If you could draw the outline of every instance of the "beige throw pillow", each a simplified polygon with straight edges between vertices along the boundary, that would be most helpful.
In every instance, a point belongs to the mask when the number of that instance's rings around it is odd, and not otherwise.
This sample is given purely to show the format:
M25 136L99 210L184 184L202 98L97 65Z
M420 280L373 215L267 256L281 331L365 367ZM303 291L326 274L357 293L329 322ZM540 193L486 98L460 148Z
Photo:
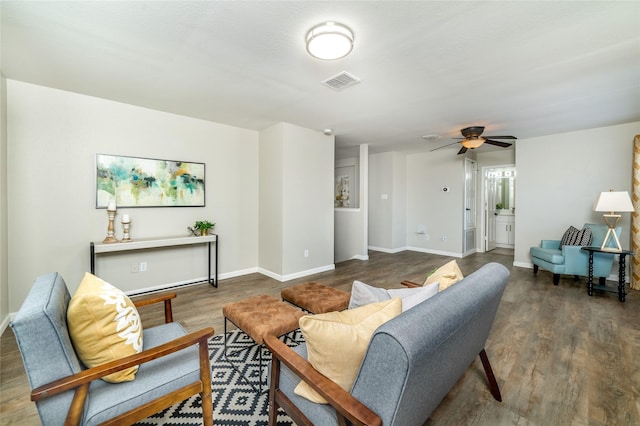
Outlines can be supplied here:
M399 315L402 309L401 298L394 298L386 301L369 304L358 308L337 312L305 316L300 319L300 327L307 345L308 359L315 369L336 383L346 391L350 391L371 338L376 329L385 322ZM322 397L302 380L293 392L316 403L328 403Z
M75 350L83 364L88 367L94 367L142 351L142 328L139 313L129 298L120 290L90 273L86 273L78 289L70 301L67 313L67 321L70 334ZM134 380L138 366L103 377L105 381L115 383Z
M453 260L439 268L432 274L428 277L423 285L431 284L437 282L439 283L439 293L459 281L463 279L464 277L456 261Z

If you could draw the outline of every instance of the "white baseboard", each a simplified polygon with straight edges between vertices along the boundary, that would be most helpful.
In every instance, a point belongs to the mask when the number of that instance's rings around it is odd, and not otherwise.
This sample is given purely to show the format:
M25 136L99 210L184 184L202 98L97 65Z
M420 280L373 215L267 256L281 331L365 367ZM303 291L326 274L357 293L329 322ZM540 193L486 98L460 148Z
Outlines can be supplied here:
M370 250L387 253L392 254L398 253L407 250L407 247L403 247L392 249L385 248L381 247L372 246L368 246L369 251Z
M292 274L284 275L277 274L271 271L267 270L263 268L258 268L258 272L269 277L279 281L284 282L303 277L335 269L335 264L331 264L320 267L308 270L297 272Z
M418 247L407 247L407 250L425 253L433 254L452 257L461 258L463 257L462 253L447 252L438 250L427 249Z
M369 260L369 256L367 255L354 255L351 259L355 260L359 260L364 261Z
M529 262L522 262L514 261L512 266L526 268L531 269L533 268L533 264Z
M9 325L11 321L12 321L16 314L17 313L11 313L4 318L3 318L1 323L0 324L0 335L2 335Z

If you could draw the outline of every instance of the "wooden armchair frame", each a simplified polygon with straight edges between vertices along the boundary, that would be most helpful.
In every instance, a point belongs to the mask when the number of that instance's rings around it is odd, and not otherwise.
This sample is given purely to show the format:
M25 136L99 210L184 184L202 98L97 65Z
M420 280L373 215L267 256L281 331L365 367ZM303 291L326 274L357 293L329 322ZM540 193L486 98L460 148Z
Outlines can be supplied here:
M279 388L279 382L281 363L285 365L295 374L307 383L323 397L327 400L336 411L339 426L354 425L368 425L375 426L382 425L382 420L377 414L335 383L320 373L307 361L301 357L275 336L268 335L263 338L265 344L272 354L272 364L270 380L269 409L269 426L276 426L278 408L282 407L297 425L314 425Z
M215 332L211 326L198 331L190 333L159 346L92 368L87 369L73 375L65 377L48 384L38 387L31 392L31 400L35 402L47 397L56 395L75 388L74 398L64 425L78 425L82 417L84 405L89 392L90 383L112 373L151 361L194 345L199 345L200 375L199 380L169 394L165 395L120 415L102 424L113 425L130 424L154 414L199 392L202 399L203 421L204 425L213 426L213 412L211 386L211 374L207 341ZM177 297L175 293L161 295L156 295L133 302L135 306L143 306L163 302L165 309L165 323L173 322L171 299Z

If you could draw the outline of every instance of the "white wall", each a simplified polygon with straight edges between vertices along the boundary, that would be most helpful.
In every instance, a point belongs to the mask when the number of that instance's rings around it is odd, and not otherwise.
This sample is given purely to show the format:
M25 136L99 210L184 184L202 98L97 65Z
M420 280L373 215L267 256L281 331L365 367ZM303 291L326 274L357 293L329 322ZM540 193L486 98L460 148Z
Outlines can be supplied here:
M539 245L541 239L560 239L564 231L571 225L580 227L585 223L603 223L602 214L591 210L598 193L612 189L632 192L632 178L633 137L640 132L640 121L621 125L592 129L529 139L518 140L516 152L516 198L517 202L514 264L518 266L531 266L529 247ZM628 249L630 238L630 213L623 213L621 244Z
M358 172L358 192L359 196L358 201L359 208L336 208L334 213L335 221L335 246L334 253L336 263L352 259L364 260L368 260L368 241L369 236L368 232L369 214L369 149L367 144L363 144L359 146Z
M407 156L407 245L410 249L438 254L461 257L462 253L463 240L464 156L458 156L451 150L441 150L432 152L412 154ZM418 230L424 230L425 235L417 235ZM443 186L450 189L446 192L442 191ZM444 235L446 241L441 241Z
M6 119L6 80L2 74L0 66L0 332L6 328L9 311L9 304L8 267L7 218L7 142Z
M284 281L311 273L334 268L334 218L333 214L334 174L334 137L286 123L280 123L261 132L260 151L261 180L260 185L260 264L261 272L280 280ZM263 228L270 224L280 231L281 246L271 245L268 238L273 235L272 230ZM271 169L279 167L281 171L276 177L271 176L262 181L262 168ZM280 239L274 236L276 242Z
M283 265L282 261L283 251L283 189L282 185L283 177L283 151L284 125L280 123L260 132L259 165L259 266L263 272L267 271L272 275L283 276Z
M388 252L397 252L406 248L407 234L406 226L407 180L406 154L398 152L387 152L378 154L371 154L369 162L369 245L371 249Z
M206 208L153 208L121 209L119 213L129 213L132 219L132 239L186 234L186 227L199 219L208 219L217 223L215 230L220 236L220 272L224 277L256 270L258 262L258 132L185 117L15 81L7 80L8 175L9 307L11 313L18 309L36 276L53 271L61 272L73 293L85 271L89 270L89 241L100 241L105 237L107 222L105 209L95 210L95 154L99 153L206 162ZM97 273L127 292L206 275L204 246L168 252L131 254L118 259L110 256L98 261ZM130 273L130 264L143 259L148 262L148 273ZM104 267L105 262L119 262L120 267ZM121 227L116 227L116 235L121 237Z
M393 152L388 152L377 154L371 154L369 158L369 221L368 225L369 243L370 248L377 250L392 251L393 245L393 205L394 195L393 190L394 184L393 180L394 176L393 157Z

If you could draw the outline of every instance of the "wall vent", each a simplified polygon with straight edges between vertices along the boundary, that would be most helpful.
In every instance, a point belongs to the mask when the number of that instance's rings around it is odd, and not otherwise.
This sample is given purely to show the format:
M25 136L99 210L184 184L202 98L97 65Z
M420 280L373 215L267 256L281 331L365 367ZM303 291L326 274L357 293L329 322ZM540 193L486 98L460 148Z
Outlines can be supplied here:
M360 79L353 75L345 71L344 71L322 82L325 85L337 91L344 89L360 82Z

